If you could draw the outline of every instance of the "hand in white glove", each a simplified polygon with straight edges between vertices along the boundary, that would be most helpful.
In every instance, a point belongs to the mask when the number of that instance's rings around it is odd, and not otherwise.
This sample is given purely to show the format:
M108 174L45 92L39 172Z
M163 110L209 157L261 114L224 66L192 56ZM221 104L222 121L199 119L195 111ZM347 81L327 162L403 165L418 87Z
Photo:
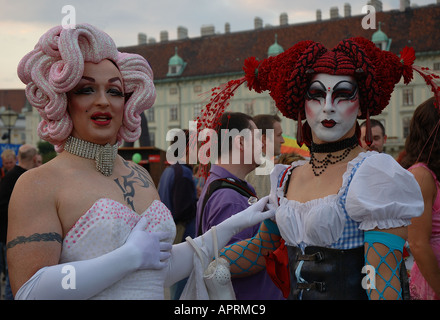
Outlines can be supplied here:
M260 223L266 219L274 217L275 213L275 209L268 209L267 204L269 200L269 196L265 196L256 203L252 205L246 209L230 217L226 220L221 223L217 226L217 233L224 232L223 229L228 229L231 233L231 237L244 229L248 228Z
M244 229L258 224L267 219L274 217L275 213L275 209L268 209L266 206L269 200L269 196L267 196L262 198L256 203L244 210L228 218L216 226L217 231L218 245L219 248L223 248L233 236ZM194 239L194 240L200 248L204 247L207 251L207 255L213 257L212 244L212 230L210 230L201 236Z
M170 258L172 245L163 240L170 237L170 233L160 232L152 232L144 231L147 223L146 218L142 218L131 231L124 245L106 254L92 259L77 261L45 267L41 269L18 290L15 299L87 299L95 295L108 287L128 274L139 269L161 269L167 266L167 260ZM61 286L64 276L63 267L67 265L75 270L76 290L66 290Z
M145 231L147 223L147 219L144 217L138 221L138 222L129 235L124 246L128 246L138 258L138 269L162 269L167 265L167 261L171 256L172 244L164 241L171 236L169 232L153 232Z

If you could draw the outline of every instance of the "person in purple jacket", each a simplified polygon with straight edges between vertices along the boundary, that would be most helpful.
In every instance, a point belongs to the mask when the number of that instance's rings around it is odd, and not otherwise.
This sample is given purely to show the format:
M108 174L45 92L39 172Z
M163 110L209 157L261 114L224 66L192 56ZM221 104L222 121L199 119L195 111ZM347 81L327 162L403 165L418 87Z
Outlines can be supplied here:
M246 175L257 167L262 150L261 135L251 117L243 113L235 112L227 112L221 118L218 130L218 160L211 166L208 177L197 204L196 225L196 231L201 234L235 214L249 207L249 197L255 197L255 188L244 180ZM237 300L274 300L283 299L282 293L274 284L264 269L254 274L250 275L235 277L232 267L232 282ZM241 231L230 240L229 245L253 237L259 232L260 224ZM223 187L212 192L213 182L222 178L237 188ZM232 135L235 128L238 134ZM246 192L240 192L236 190L243 190Z

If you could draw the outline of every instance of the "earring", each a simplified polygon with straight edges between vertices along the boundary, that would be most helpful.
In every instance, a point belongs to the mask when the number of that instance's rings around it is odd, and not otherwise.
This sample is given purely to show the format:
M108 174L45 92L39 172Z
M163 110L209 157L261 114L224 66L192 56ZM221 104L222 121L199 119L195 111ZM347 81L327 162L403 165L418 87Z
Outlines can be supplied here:
M303 142L309 149L312 143L312 134L310 125L309 125L307 120L303 123L302 128L303 138Z
M298 145L301 146L304 144L304 140L303 131L302 123L301 112L298 113L297 126L297 133L296 137Z
M367 108L366 121L366 130L365 141L368 146L370 146L371 145L373 140L372 137L371 121L370 120L369 110Z

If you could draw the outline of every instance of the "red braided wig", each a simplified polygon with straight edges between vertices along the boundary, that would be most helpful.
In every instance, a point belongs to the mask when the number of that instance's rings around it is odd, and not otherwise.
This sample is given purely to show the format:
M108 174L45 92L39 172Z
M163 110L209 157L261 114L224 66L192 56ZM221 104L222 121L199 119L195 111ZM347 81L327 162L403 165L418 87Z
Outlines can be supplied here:
M370 116L379 115L387 105L395 86L404 74L406 82L412 78L412 68L401 61L399 57L390 52L381 50L372 42L364 38L358 37L343 40L331 51L327 50L322 44L311 41L301 41L280 55L258 62L254 58L248 59L245 63L246 80L249 88L258 92L269 90L271 97L275 100L277 108L288 118L297 120L300 112L301 119L305 119L305 94L312 74L324 73L334 75L349 75L354 77L358 82L360 97L360 103L362 114L359 118L366 119L368 110ZM253 70L250 66L254 66Z
M382 50L369 40L361 37L354 37L342 41L333 49L329 50L319 43L312 41L301 41L279 55L259 61L253 56L245 60L243 68L245 75L240 79L232 80L225 85L212 89L211 101L206 105L197 119L199 132L206 128L215 129L229 102L234 93L245 81L248 88L259 93L267 90L275 102L277 107L285 117L300 121L305 119L305 97L310 80L314 74L323 73L334 75L346 75L353 76L358 83L361 114L360 119L365 119L380 114L388 104L395 86L403 76L405 85L413 79L413 69L421 74L432 88L437 100L437 107L440 100L440 76L427 69L414 66L415 53L413 48L405 47L400 53L400 57L388 51ZM311 137L306 135L309 130L305 130L304 142L310 141Z

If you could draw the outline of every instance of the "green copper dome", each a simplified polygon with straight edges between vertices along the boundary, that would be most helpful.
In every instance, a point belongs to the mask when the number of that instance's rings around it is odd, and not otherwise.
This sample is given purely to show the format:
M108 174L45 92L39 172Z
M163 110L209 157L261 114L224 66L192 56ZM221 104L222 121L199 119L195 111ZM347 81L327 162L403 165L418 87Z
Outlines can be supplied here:
M375 32L372 36L371 41L377 45L380 49L389 51L392 41L392 39L387 36L381 29L381 22L379 22L379 30Z
M278 55L279 54L283 52L285 52L284 51L283 47L278 44L277 41L277 34L275 34L275 43L270 46L268 50L268 55L269 57Z
M375 32L372 36L372 42L376 43L377 42L381 42L386 41L386 43L389 39L387 35L381 30L381 24L379 21L379 30Z
M182 58L178 55L177 50L177 46L175 49L175 55L169 59L169 61L168 65L174 65L172 66L179 65L184 65L184 62Z
M178 76L182 75L187 63L178 55L177 51L177 47L175 47L175 55L169 59L167 76Z

